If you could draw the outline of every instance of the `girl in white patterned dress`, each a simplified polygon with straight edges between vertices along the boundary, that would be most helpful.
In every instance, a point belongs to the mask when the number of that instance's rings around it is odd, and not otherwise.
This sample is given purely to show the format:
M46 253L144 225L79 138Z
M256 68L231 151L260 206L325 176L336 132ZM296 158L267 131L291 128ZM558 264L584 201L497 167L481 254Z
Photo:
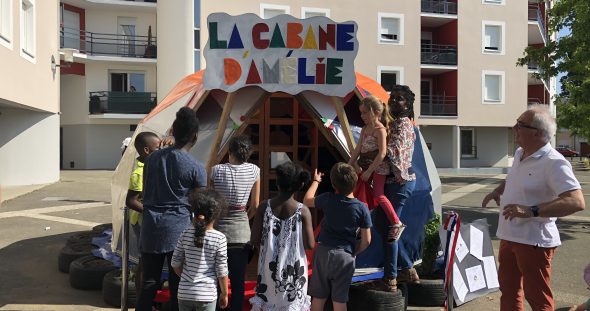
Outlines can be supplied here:
M307 295L308 279L308 270L305 249L312 249L315 243L314 238L311 213L307 207L293 198L295 192L299 191L310 179L310 174L299 166L290 162L278 166L276 170L279 193L276 197L261 203L257 211L251 237L251 242L254 247L260 246L256 294L250 301L253 310L278 310L291 311L309 310L311 302L310 296Z

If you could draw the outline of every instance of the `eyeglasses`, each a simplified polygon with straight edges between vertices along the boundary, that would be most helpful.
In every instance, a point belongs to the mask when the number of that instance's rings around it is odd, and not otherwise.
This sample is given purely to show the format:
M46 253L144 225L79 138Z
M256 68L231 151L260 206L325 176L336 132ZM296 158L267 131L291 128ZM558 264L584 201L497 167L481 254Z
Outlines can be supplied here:
M514 128L518 129L523 128L531 129L535 130L539 130L537 129L539 128L528 125L522 122L517 120L516 125L515 123Z

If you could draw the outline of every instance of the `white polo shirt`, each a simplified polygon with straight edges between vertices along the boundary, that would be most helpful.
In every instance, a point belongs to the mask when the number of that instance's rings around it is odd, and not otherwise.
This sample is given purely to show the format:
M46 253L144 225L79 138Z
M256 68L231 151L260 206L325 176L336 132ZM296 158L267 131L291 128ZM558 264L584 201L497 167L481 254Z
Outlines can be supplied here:
M515 218L507 221L501 213L507 204L518 204L528 206L538 205L558 198L559 194L572 190L581 189L579 182L575 177L570 163L548 143L525 159L521 160L523 149L519 147L515 152L513 165L508 174L501 202L497 235L499 239L547 248L561 245L559 233L555 223L556 217L549 217Z

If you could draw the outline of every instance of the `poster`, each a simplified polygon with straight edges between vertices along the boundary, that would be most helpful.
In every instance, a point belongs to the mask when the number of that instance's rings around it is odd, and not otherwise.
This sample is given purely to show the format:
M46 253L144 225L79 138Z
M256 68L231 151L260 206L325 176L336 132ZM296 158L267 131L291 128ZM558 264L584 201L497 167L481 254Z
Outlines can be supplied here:
M306 90L314 91L330 96L344 97L353 90L356 84L354 69L354 62L358 49L358 41L356 37L357 24L351 21L338 23L324 17L314 17L306 19L300 19L284 14L268 19L263 19L253 13L231 16L225 13L213 13L208 16L207 23L209 38L204 50L206 65L204 83L205 89L221 89L227 92L232 92L246 86L258 86L269 92L281 91L294 95Z

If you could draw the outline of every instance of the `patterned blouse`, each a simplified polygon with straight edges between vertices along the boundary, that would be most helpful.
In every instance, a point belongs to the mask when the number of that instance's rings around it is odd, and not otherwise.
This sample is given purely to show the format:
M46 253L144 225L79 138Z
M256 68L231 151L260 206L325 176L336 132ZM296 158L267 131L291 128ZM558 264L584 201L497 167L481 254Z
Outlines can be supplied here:
M401 179L405 181L412 181L416 178L411 166L415 140L416 138L412 122L408 117L404 117L397 120L392 126L391 136L388 140L387 148L387 152L391 162L393 174L395 175L396 179Z
M366 166L370 165L374 160L376 156L375 151L378 152L379 150L379 146L378 139L376 134L379 130L385 127L380 127L374 129L369 135L364 128L362 132L361 147L361 152L360 157L363 159L359 159L359 165L362 167L364 166L360 162L363 162L367 164ZM380 165L375 168L374 173L386 176L390 174L390 166L385 157ZM371 158L364 159L368 156Z

